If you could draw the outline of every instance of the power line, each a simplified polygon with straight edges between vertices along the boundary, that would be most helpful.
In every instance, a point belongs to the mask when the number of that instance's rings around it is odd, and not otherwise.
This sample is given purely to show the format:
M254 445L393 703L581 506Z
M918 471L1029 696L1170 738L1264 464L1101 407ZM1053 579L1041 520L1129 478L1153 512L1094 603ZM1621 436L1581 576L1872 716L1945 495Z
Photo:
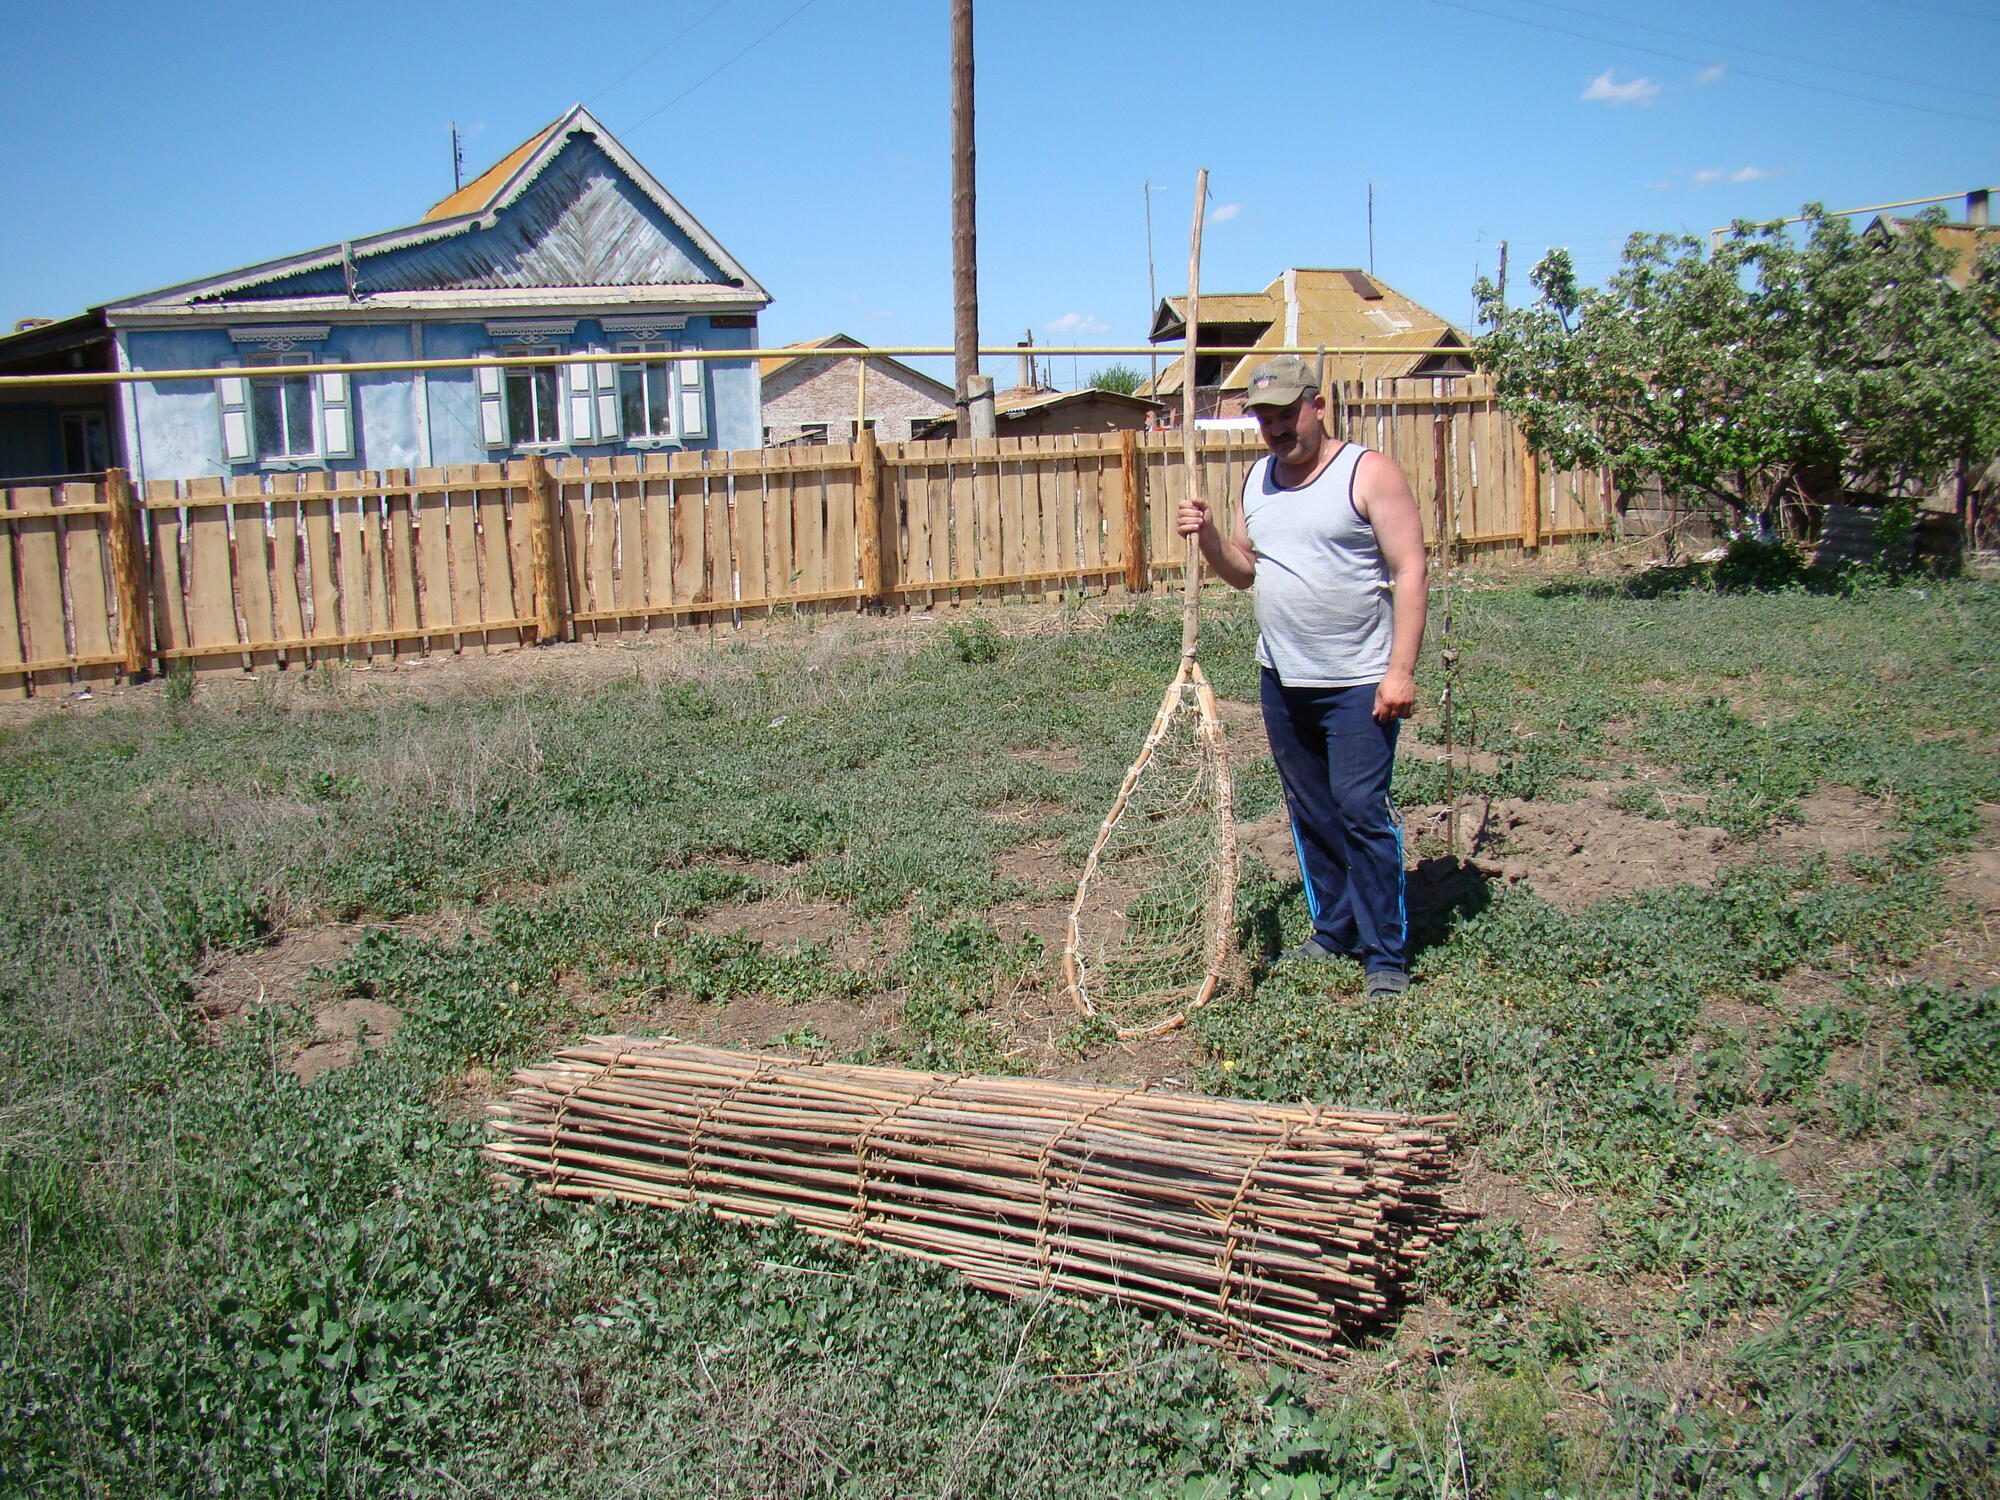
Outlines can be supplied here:
M1923 11L1991 25L2000 23L2000 16L1987 15L1941 6L1924 4L1919 0L1874 0L1887 8Z
M594 103L628 79L723 8L729 0L719 0L694 21L676 33L591 97L587 102Z
M1922 80L1891 74L1875 69L1863 70L1754 47L1740 42L1722 41L1692 33L1602 14L1556 3L1551 0L1525 0L1537 7L1713 46L1723 50L1753 54L1799 65L1924 88L1964 94L1986 99L2000 100L2000 95L1984 90L1959 87L1926 79Z
M686 98L738 61L749 52L777 33L817 0L805 0L775 24L701 78L649 113L625 128L628 134Z
M1696 57L1489 10L1457 0L1427 0L1432 4L1528 28L1666 58L1700 67L1712 65L1713 58ZM1891 100L1824 85L1814 84L1740 68L1733 70L1742 76L1797 89L1836 96L1876 105L1971 121L1991 126L2000 124L2000 120L1937 107Z

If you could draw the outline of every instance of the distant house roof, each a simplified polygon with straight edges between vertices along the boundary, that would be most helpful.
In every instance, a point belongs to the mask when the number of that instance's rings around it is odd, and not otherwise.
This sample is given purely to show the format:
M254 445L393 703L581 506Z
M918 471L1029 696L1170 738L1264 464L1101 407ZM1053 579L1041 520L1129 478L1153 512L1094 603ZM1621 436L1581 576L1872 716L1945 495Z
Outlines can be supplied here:
M1952 264L1946 275L1954 285L1963 288L1970 284L1973 272L1981 255L1991 248L2000 247L2000 226L1979 225L1967 223L1943 223L1933 229L1933 238L1952 255ZM1907 234L1919 225L1916 219L1879 216L1864 229L1864 235Z
M818 353L838 359L841 351L867 348L862 342L844 333L835 333L821 338L780 346L777 350L801 352L775 352L759 361L761 379L767 382ZM912 384L925 390L943 405L953 405L954 395L949 385L891 357L874 355L868 362L875 369L891 367L902 374Z
M1469 347L1464 332L1378 278L1356 268L1290 268L1260 292L1207 294L1200 297L1201 340L1212 345L1244 344L1262 348L1367 346L1368 355L1336 357L1333 371L1340 378L1378 379L1469 371L1470 356L1424 353L1435 346ZM1184 337L1186 298L1169 296L1157 308L1151 334L1153 342ZM1177 356L1157 377L1141 386L1139 394L1160 397L1180 391L1182 361ZM1236 358L1219 381L1222 390L1247 388L1249 371L1264 355Z
M1121 405L1148 412L1160 409L1163 403L1145 397L1091 387L1065 392L1036 387L1018 387L994 393L994 406L996 423L1025 418L1032 414L1057 410L1067 405L1088 404ZM922 425L929 432L956 422L955 411L940 416Z
M355 312L359 303L376 309L495 308L566 301L609 306L641 304L756 310L771 298L705 228L580 104L432 209L418 223L154 291L106 305L114 319L171 318L226 307L232 314L262 310L284 314Z

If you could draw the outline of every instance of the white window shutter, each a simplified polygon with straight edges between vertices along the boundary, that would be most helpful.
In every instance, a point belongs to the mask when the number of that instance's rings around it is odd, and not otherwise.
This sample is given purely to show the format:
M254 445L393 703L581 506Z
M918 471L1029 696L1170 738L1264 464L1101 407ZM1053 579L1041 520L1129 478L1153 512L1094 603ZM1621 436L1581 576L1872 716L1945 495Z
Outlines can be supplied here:
M320 373L316 379L321 435L321 456L326 459L350 459L356 456L356 438L349 377L343 372Z
M567 426L567 438L571 443L586 444L595 440L593 366L579 363L562 366L568 396L569 418Z
M596 433L600 441L618 441L622 436L617 364L609 358L586 367L592 374L595 389ZM593 351L605 355L611 352L598 345Z
M488 448L504 448L508 446L506 418L503 393L503 370L493 366L478 366L476 370L481 437L482 445ZM497 350L485 349L477 351L477 358L495 357Z
M215 382L221 408L221 434L223 459L230 463L250 462L253 456L250 418L248 407L248 381L240 377L222 377ZM218 367L239 368L243 361L234 357L218 359Z
M683 440L706 438L708 430L703 360L676 360L674 364L678 405L677 416L678 436Z

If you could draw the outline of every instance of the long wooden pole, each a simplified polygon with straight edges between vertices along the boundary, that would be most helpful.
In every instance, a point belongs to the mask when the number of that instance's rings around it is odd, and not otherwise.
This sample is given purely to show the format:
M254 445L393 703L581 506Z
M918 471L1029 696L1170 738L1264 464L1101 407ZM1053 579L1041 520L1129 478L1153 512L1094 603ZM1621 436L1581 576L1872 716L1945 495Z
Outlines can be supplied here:
M970 403L970 379L978 373L978 315L977 306L973 24L972 0L953 0L951 16L951 51L952 237L954 292L954 354L959 438L973 437Z
M1182 388L1182 435L1185 493L1190 499L1198 495L1196 419L1196 391L1198 360L1200 263L1208 179L1207 168L1198 170L1192 222ZM1182 661L1191 662L1196 655L1201 556L1197 537L1189 534L1184 543L1184 584Z
M151 633L150 592L144 575L142 517L129 474L123 468L112 468L105 473L104 487L108 508L108 540L119 611L119 641L125 674L133 679L144 675L151 663Z

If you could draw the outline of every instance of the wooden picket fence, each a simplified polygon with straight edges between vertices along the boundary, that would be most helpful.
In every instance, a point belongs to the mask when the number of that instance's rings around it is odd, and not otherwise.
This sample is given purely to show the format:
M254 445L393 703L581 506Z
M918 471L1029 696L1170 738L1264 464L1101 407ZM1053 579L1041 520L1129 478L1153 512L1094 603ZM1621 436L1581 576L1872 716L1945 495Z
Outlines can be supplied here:
M201 674L594 639L798 610L933 607L995 597L1054 597L1076 588L1141 590L1181 569L1172 511L1183 488L1179 435L1157 432L877 444L868 433L855 445L511 462L414 471L289 473L149 483L140 495L118 470L98 482L0 490L0 697L17 697L190 665ZM1398 460L1416 492L1430 541L1444 531L1463 547L1525 546L1606 529L1611 491L1597 473L1550 474L1536 464L1491 399L1457 381L1423 381L1400 393L1342 393L1348 432ZM1198 445L1199 485L1211 498L1231 493L1264 450L1253 432L1203 432Z

